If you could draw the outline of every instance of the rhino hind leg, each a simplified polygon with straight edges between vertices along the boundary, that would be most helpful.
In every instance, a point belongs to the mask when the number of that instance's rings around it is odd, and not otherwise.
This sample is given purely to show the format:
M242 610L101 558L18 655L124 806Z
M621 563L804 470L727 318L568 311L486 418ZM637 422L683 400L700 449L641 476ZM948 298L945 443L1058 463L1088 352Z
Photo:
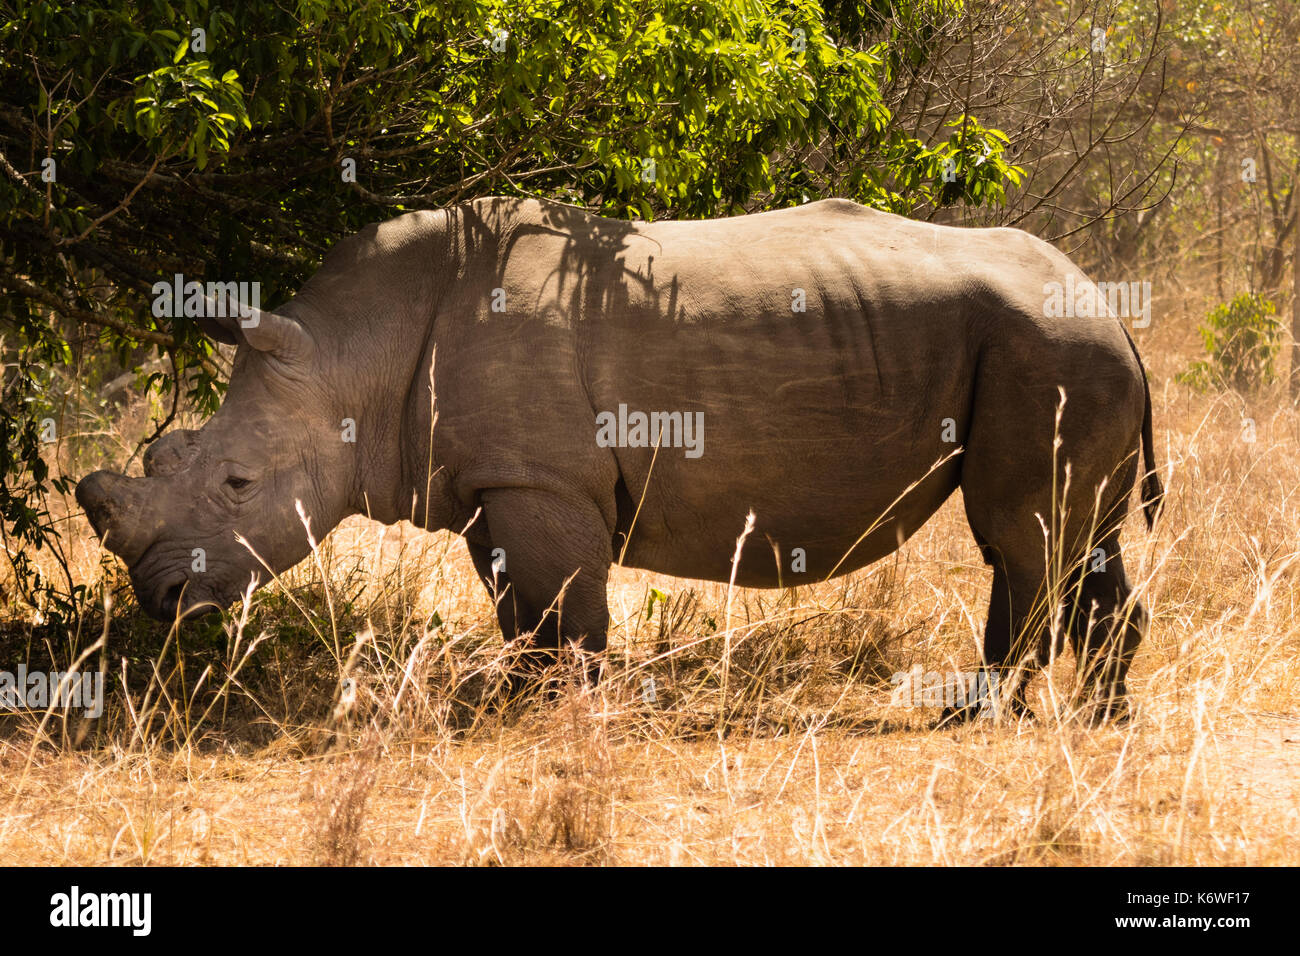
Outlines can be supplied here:
M1007 561L997 547L982 545L981 549L994 571L981 657L982 685L994 699L969 701L961 706L945 708L940 718L940 725L963 723L983 715L995 713L1011 717L1033 717L1025 697L1027 684L1050 657L1049 636L1046 616L1042 613L1043 573L1031 563L1020 565Z
M1123 564L1118 530L1133 483L1131 469L1121 463L1116 484L1123 494L1098 520L1092 516L1093 503L1088 494L1071 495L1067 505L1077 519L1069 522L1063 537L1082 544L1065 548L1048 565L1041 523L1035 514L1017 514L1018 509L984 509L967 494L967 512L986 561L994 570L981 664L988 686L996 687L1003 713L1012 716L1030 715L1025 696L1027 684L1053 659L1052 624L1057 609L1063 611L1058 639L1069 637L1078 668L1075 701L1088 708L1092 721L1125 717L1127 713L1126 673L1146 629L1147 613L1133 598ZM982 700L944 712L942 722L966 721L981 713ZM1021 501L1035 500L1030 494Z
M1077 663L1078 681L1077 700L1094 723L1109 720L1125 720L1128 715L1126 676L1133 657L1146 629L1148 618L1145 609L1132 596L1118 544L1118 535L1114 533L1102 547L1104 559L1090 562L1077 587L1071 591L1066 621Z
M1056 637L1072 636L1084 683L1099 695L1103 713L1122 712L1127 668L1143 632L1143 615L1135 612L1120 556L1119 531L1136 477L1144 403L1144 381L1124 364L1133 360L1125 353L1099 349L1084 361L1044 352L1035 365L1009 351L994 351L979 378L962 467L961 485L968 522L994 575L981 665L997 675L1000 700L1012 714L1025 711L1025 686L1052 657L1052 626L1058 610L1065 610L1065 628ZM1082 615L1084 632L1070 632L1069 621ZM1087 626L1088 610L1095 604L1094 626ZM1054 370L1046 381L1039 380L1043 369ZM1106 559L1098 562L1098 542ZM1067 395L1061 406L1058 385Z
M512 697L530 687L571 650L586 662L585 675L590 682L597 680L606 643L608 620L606 586L612 557L610 533L596 504L535 489L491 489L481 495L491 547L470 544L471 556L481 579L496 603L498 620L505 640L518 646L519 665L512 669L510 688ZM493 571L494 554L504 559L504 568Z

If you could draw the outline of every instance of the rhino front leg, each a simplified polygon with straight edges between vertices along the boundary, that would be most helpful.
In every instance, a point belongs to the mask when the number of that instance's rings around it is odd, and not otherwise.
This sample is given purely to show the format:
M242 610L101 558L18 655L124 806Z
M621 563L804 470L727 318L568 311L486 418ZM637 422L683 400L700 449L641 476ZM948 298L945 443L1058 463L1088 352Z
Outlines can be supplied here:
M600 655L605 651L608 620L606 587L612 558L611 534L596 503L536 489L507 488L484 491L481 498L491 547L470 546L478 572L491 591L495 561L498 619L507 642L516 638L525 644L527 669L533 672L550 664L566 649L578 650L588 657L587 678L594 682L600 674Z
M521 633L520 621L524 621L522 632L533 630L536 626L536 622L529 623L531 616L526 609L520 607L516 590L511 584L509 576L504 569L504 550L498 551L495 547L467 541L467 546L476 571L494 604L501 632L506 642L514 642Z
M467 541L468 549L478 575L494 604L501 633L506 643L520 651L510 669L504 690L504 700L513 700L525 696L540 673L554 663L559 642L553 618L546 620L523 603L504 568L504 548Z

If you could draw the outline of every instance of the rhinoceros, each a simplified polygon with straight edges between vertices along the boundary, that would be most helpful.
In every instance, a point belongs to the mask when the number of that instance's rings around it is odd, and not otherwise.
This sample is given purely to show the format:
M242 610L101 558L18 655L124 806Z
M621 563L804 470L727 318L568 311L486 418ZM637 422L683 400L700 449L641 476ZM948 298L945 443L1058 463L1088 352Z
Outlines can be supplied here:
M495 597L502 634L541 655L572 647L596 656L607 646L607 576L613 563L689 578L784 588L851 572L894 551L960 487L969 526L993 576L981 667L1022 676L1010 699L1023 706L1024 683L1051 652L1045 603L1063 607L1085 686L1108 714L1123 710L1125 675L1147 621L1127 582L1118 537L1140 465L1148 526L1162 493L1153 455L1151 403L1145 372L1127 328L1105 307L1066 319L1051 316L1050 288L1097 288L1053 246L1017 229L941 228L837 200L712 221L617 222L549 201L497 197L400 216L338 242L302 290L276 311L201 320L212 338L238 346L224 404L200 430L171 430L148 449L139 479L98 470L81 481L75 494L104 545L125 561L142 608L163 619L225 605L310 553L303 517L318 536L352 514L462 534L477 573ZM1071 570L1069 587L1052 586L1051 568ZM752 511L753 526L737 559L737 542Z

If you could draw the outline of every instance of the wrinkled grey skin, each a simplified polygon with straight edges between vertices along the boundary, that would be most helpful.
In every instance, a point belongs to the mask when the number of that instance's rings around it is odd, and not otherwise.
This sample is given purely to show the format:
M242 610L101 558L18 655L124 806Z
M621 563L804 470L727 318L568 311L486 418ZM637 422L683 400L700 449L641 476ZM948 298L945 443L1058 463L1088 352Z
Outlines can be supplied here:
M339 243L298 296L248 330L233 320L207 320L215 336L240 343L226 401L200 432L172 431L149 449L143 479L98 472L81 481L76 494L106 546L126 561L143 608L164 619L202 605L226 606L267 573L236 533L277 573L309 554L297 500L319 539L350 513L464 533L477 570L495 594L505 637L527 634L534 646L604 650L607 629L606 580L612 561L678 576L725 581L747 511L757 515L735 577L741 586L792 586L851 571L892 552L960 486L971 528L995 575L983 651L986 666L1000 669L1049 654L1040 611L1046 572L1043 522L1061 501L1052 545L1071 561L1102 547L1065 600L1082 672L1105 712L1122 708L1124 672L1141 637L1145 615L1129 599L1117 534L1146 443L1148 518L1160 493L1150 445L1150 401L1140 359L1118 318L1044 318L1045 283L1083 277L1064 255L1020 230L939 228L834 200L763 214L705 222L618 223L553 203L496 198L401 216ZM704 412L704 454L690 459L678 448L614 448L598 446L596 416L623 404L633 410ZM1054 467L1053 437L1061 388L1067 393ZM194 548L206 550L206 572L191 571ZM343 419L356 421L356 443L342 441ZM806 312L791 311L794 289L805 290ZM494 548L505 553L505 573L493 574ZM806 554L806 571L791 570L796 547ZM494 289L504 289L504 311L492 311Z

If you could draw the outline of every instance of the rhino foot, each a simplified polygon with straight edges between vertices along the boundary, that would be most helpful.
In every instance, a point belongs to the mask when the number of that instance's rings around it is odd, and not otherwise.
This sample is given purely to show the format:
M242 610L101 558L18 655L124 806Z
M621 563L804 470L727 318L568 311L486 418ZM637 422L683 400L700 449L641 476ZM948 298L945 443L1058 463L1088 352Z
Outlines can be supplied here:
M1133 715L1128 698L1118 696L1094 702L1087 712L1087 721L1089 726L1096 727L1107 724L1124 725L1131 721Z
M1001 715L995 709L977 701L963 706L944 707L934 729L949 729L982 720L995 721L1001 720L1006 721L1035 720L1036 716L1032 709L1021 698L1013 698L1007 701Z

